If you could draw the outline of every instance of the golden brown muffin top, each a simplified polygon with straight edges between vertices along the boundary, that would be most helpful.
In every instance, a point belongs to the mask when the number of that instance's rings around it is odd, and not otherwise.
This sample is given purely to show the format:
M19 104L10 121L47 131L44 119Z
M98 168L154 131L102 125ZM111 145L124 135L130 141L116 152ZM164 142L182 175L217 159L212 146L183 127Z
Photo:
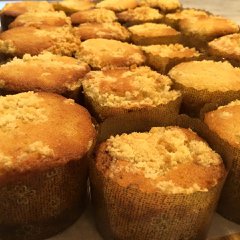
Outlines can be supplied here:
M79 105L74 103L74 101L52 93L38 93L29 92L13 95L9 95L0 97L0 138L5 140L0 142L0 178L10 174L23 173L29 171L40 170L65 164L70 161L80 159L84 156L91 146L95 135L95 131L92 125L91 117L87 110Z
M189 48L184 46L180 44L171 44L169 45L157 45L143 46L142 49L145 53L150 54L155 56L171 58L184 58L197 57L201 54L194 48Z
M0 88L4 88L8 91L18 92L29 91L42 91L53 92L57 93L62 94L78 89L81 85L82 79L86 73L90 70L87 64L80 61L74 58L63 56L54 55L48 52L45 52L40 55L36 56L31 56L28 54L24 55L22 59L15 58L11 61L6 64L0 65Z
M171 27L164 24L149 23L145 23L143 24L135 25L128 28L129 31L133 34L138 36L151 37L170 36L175 35L179 35L180 33Z
M96 7L99 8L104 8L109 9L115 11L122 11L128 9L134 8L138 6L138 4L137 0L120 0L122 1L116 0L104 0L96 4Z
M67 13L67 14L71 14L76 12L81 11L87 10L92 8L95 7L95 3L94 3L90 0L80 0L82 1L74 0L64 0L62 1L58 1L52 4L54 5L55 10L61 10Z
M1 11L1 15L8 15L14 17L15 17L27 12L45 12L54 11L54 9L52 5L46 1L21 1L23 2L10 3L6 4L2 10Z
M240 129L240 100L236 100L225 106L222 106L215 110L207 113L205 115L204 121L212 131L216 133L223 139L233 146L237 148L240 148L240 133L239 135Z
M68 27L48 27L39 29L32 27L16 27L18 28L13 28L6 31L0 33L0 39L9 43L15 50L14 55L22 57L26 53L33 55L37 55L45 50L52 52L56 54L72 56L76 52L77 52L80 46L80 40L72 34L72 30ZM4 51L4 48L0 47L1 50ZM5 45L2 42L0 45Z
M90 97L101 106L117 108L123 108L127 109L134 108L155 107L169 102L174 100L180 96L180 92L171 90L172 81L168 77L151 70L149 67L140 67L132 69L117 69L102 71L93 71L87 74L82 84L83 86L84 94Z
M240 60L240 34L231 34L212 40L214 41L209 42L208 45L209 49L213 51L217 51L218 53L219 54L223 56L232 58L233 59Z
M112 67L119 67L135 65L141 65L145 60L144 55L140 48L132 44L124 43L119 41L113 40L104 39L98 38L100 39L91 39L84 41L81 45L81 49L78 56L78 58L86 62L90 65L95 68Z
M201 15L203 16L200 16L188 19L187 18L180 21L179 26L181 30L182 31L186 34L197 34L204 37L216 37L225 35L235 33L239 31L239 27L236 23L229 19L223 17L217 16L213 16L211 15L207 16Z
M79 24L89 22L95 22L100 23L109 22L113 22L117 20L117 18L114 11L112 11L107 9L101 8L99 9L92 9L84 11L80 11L75 13L71 15L71 20L73 24Z
M185 19L189 19L200 16L208 16L208 13L207 12L203 10L193 9L184 9L184 10L173 13L170 13L166 14L165 18L172 20L176 20L174 21Z
M69 17L67 17L65 13L61 11L57 12L28 12L21 15L16 18L8 27L11 28L23 26L31 26L35 27L50 26L54 26L58 27L67 25L71 25L71 22Z
M225 92L228 91L240 91L240 68L235 68L228 62L218 62L203 60L205 61L193 61L181 63L178 65L172 68L168 74L174 81L183 85L186 87L191 87L197 90L206 90L210 92L219 91Z
M118 13L117 16L119 20L124 22L139 21L148 21L159 20L163 18L163 15L156 9L148 7L142 6L144 7L138 7L134 9L129 9L125 11Z
M207 143L200 138L197 134L188 129L176 127L154 127L148 132L140 133L134 132L130 134L125 134L113 136L100 145L97 153L96 162L97 168L106 176L117 182L121 186L126 187L133 185L145 192L149 192L160 191L173 194L181 193L190 194L199 191L207 191L218 183L223 176L225 171L221 157L209 147Z
M139 4L143 6L148 6L156 8L160 8L162 11L166 12L173 11L181 7L181 4L179 0L139 0Z
M115 39L116 40L125 41L129 39L130 38L130 34L128 30L119 23L117 22L114 22L110 23L84 23L74 28L74 34L82 40L85 40L95 38Z

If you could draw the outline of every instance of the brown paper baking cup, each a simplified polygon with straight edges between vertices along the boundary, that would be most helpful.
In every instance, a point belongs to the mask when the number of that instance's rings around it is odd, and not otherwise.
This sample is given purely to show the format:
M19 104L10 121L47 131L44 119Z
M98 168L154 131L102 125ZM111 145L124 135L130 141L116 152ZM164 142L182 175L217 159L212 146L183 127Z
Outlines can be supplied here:
M218 91L210 92L206 90L198 90L194 88L190 87L187 87L179 83L178 83L173 79L174 84L173 87L175 90L179 90L182 94L183 98L182 103L182 107L181 112L189 115L194 117L198 117L202 108L203 108L205 104L219 102L219 99L223 100L222 101L230 99L235 99L240 98L240 91L225 91L227 92Z
M80 159L82 160L72 161L62 166L55 167L51 169L36 172L32 172L16 177L7 183L1 184L0 187L0 236L1 240L35 240L44 239L56 234L63 230L75 221L80 215L84 209L87 199L86 195L87 181L87 163L86 159Z
M217 211L224 217L239 224L240 224L240 149L237 148L232 146L227 142L222 139L221 138L222 143L221 143L228 152L229 154L229 158L232 162L232 166L230 170L221 194L219 203ZM217 103L205 105L203 109L201 111L201 118L204 119L204 114L208 112L212 111L216 109L220 106L225 105L231 101L226 101L222 100Z
M95 101L90 97L85 94L84 99L85 105L91 113L97 120L97 121L101 122L107 118L123 114L126 114L130 112L137 112L137 115L143 115L147 116L147 115L151 118L152 115L163 115L167 114L172 113L178 114L181 106L182 98L181 96L174 100L169 102L170 103L160 105L155 107L137 108L133 108L129 109L108 107L102 106Z
M212 217L214 211L217 204L220 192L225 179L224 178L214 187L207 192L196 192L192 194L168 194L163 192L145 193L135 187L123 187L105 176L96 168L94 158L90 162L90 178L92 189L92 199L95 210L97 228L101 234L105 239L130 240L134 239L139 240L155 240L159 239L170 240L200 240L205 239ZM217 136L213 135L200 120L190 118L184 115L178 116L169 114L161 116L152 116L152 120L148 117L135 113L131 113L107 119L100 127L99 143L110 137L108 136L124 133L148 131L152 126L178 126L191 129L207 140L211 147L222 155L227 171L229 167L229 162L225 161L227 153L223 146L219 145L220 142Z

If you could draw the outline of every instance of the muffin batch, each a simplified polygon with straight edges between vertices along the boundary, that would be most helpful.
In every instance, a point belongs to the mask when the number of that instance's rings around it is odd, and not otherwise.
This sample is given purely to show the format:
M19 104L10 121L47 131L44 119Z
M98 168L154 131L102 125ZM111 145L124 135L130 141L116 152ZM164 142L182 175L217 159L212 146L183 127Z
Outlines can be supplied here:
M5 140L0 143L0 240L35 240L47 238L63 230L79 217L89 198L87 194L87 180L90 175L91 195L97 227L104 239L118 239L157 240L204 239L223 186L218 210L220 214L240 224L239 204L239 153L240 71L240 41L239 26L230 20L199 9L184 9L179 0L105 0L96 2L88 0L65 0L52 3L41 1L9 3L1 10L2 31L0 35L0 136ZM106 135L103 128L110 129ZM232 166L229 172L230 161ZM226 183L223 187L228 172Z

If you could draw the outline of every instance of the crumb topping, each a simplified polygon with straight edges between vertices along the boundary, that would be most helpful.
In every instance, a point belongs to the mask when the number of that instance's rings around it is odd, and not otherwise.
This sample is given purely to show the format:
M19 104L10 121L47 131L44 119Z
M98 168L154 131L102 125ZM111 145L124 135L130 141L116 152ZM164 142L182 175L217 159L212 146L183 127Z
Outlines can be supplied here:
M189 48L184 46L180 44L171 44L169 45L157 45L143 46L142 49L145 53L150 54L157 56L171 58L180 57L178 58L191 57L197 57L201 54L194 48Z
M220 91L224 92L233 90L234 91L240 91L240 68L234 67L228 62L217 62L206 60L203 61L194 61L182 63L174 67L170 70L169 75L173 80L187 87L191 87L200 90L207 90L211 92Z
M163 11L171 11L176 9L180 7L181 7L180 1L178 0L140 0L140 5L146 5L152 7L160 8Z
M140 67L130 70L111 70L103 72L104 71L93 71L86 75L86 79L82 83L85 94L90 97L95 101L102 106L111 107L135 108L148 107L146 106L154 107L162 104L166 104L180 96L180 93L177 91L171 90L171 80L167 77L157 73L158 72L153 71L148 67Z
M138 3L137 0L120 0L122 1L116 0L104 0L96 4L96 7L99 8L104 8L109 9L115 11L122 11L124 10L133 8L137 7Z
M0 40L0 52L3 53L12 55L13 54L16 52L16 46L15 48L14 44L12 40Z
M144 7L138 7L134 9L130 9L122 12L118 14L118 18L121 20L126 21L144 21L162 19L163 17L163 15L159 13L160 12L156 9L148 7L142 6Z
M140 36L144 36L149 37L149 36L153 37L164 36L172 35L176 35L180 34L179 32L169 26L168 26L164 24L149 23L145 23L143 24L135 25L128 28L131 33Z
M226 105L218 107L218 109L222 109L226 107L237 106L239 106L240 104L240 100L235 100Z
M11 131L18 128L19 124L36 123L42 123L47 121L48 119L46 111L41 105L42 99L32 92L26 92L28 93L23 93L15 95L1 96L0 99L0 131L7 132Z
M208 168L220 165L222 162L221 157L208 146L208 144L198 137L195 133L190 130L184 129L177 127L154 127L149 132L139 133L135 132L130 134L124 134L110 137L106 142L106 152L111 158L111 162L108 171L108 175L111 179L120 172L123 172L137 174L143 174L146 179L156 180L156 186L163 191L174 193L191 193L197 191L207 191L207 188L202 188L193 182L191 187L185 188L179 186L171 180L167 181L163 179L170 171L176 169L182 165L191 163Z
M203 10L188 9L184 9L184 10L174 13L169 13L165 15L167 16L164 16L168 19L175 20L181 20L183 19L196 17L201 16L208 16L208 14Z
M114 11L109 10L107 9L101 8L99 9L92 9L75 13L72 15L71 16L72 22L75 23L94 22L102 23L105 22L113 22L117 20L117 18L114 12Z

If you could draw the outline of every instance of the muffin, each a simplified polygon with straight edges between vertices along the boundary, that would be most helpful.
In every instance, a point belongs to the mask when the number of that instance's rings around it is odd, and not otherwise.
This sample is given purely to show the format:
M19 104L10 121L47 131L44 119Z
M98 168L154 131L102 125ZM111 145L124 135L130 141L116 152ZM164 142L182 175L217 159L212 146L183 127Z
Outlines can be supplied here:
M116 12L123 11L129 9L136 8L138 5L138 1L136 0L120 0L122 1L116 0L103 0L96 4L96 7L99 8L104 8L112 10Z
M213 56L220 57L226 59L235 65L240 66L239 62L240 60L240 34L231 34L215 39L208 43L208 53Z
M228 62L216 62L208 60L203 61L193 61L181 63L171 69L169 73L170 78L175 82L174 87L182 92L183 96L183 111L191 115L196 116L198 115L201 108L207 103L215 102L221 99L223 100L230 96L234 98L238 98L240 93L240 68L235 68Z
M115 69L103 71L93 71L86 75L86 76L82 83L83 87L83 93L85 98L86 104L96 118L101 121L106 118L128 112L137 111L141 114L146 114L146 111L171 112L178 113L181 101L180 92L171 89L172 82L168 77L151 70L149 67L137 67L139 68L127 69Z
M130 36L130 34L128 30L119 23L117 22L113 22L111 23L86 23L82 24L77 27L74 28L74 35L78 37L82 40L92 39L94 38L113 39L121 41L125 41L129 40Z
M92 144L95 136L95 131L92 125L91 118L87 110L70 100L55 94L49 93L38 93L28 92L15 95L9 95L4 97L0 97L0 131L1 140L0 192L0 235L3 240L16 239L35 240L47 238L61 231L75 221L79 216L83 210L86 202L87 172L85 156Z
M113 22L117 20L117 18L114 12L110 10L102 8L100 9L92 9L83 11L79 11L71 15L71 20L73 25L78 25L84 23L90 22L91 23L102 23Z
M138 7L134 9L128 9L128 10L117 13L117 15L119 22L124 23L127 25L131 25L142 24L148 22L160 23L163 18L163 15L156 9L148 7L143 7L145 6L141 7Z
M184 45L178 44L171 44L169 45L154 45L146 46L142 47L142 49L145 53L146 57L146 61L147 65L148 65L160 72L160 73L165 74L174 66L182 62L194 60L198 59L202 55L194 48L190 48L182 46Z
M1 25L3 30L5 30L7 29L9 24L18 16L27 12L53 12L54 10L51 4L46 1L23 1L21 2L11 3L7 3L1 11Z
M202 16L207 16L210 14L205 11L206 10L194 9L185 9L178 11L174 13L170 13L166 14L164 18L164 22L168 25L172 26L172 27L177 29L179 28L179 24L180 20L187 19L191 19L195 17Z
M30 56L29 54L25 54L22 59L15 58L11 61L6 64L0 65L0 75L1 83L0 88L3 92L8 93L16 93L28 91L39 91L52 92L64 95L70 97L77 96L81 88L81 84L82 80L85 75L89 70L89 68L87 64L80 61L71 57L54 55L49 52L45 52L37 56Z
M190 129L181 128L176 126L168 127L154 127L148 132L139 132L125 133L110 137L97 148L94 160L91 167L90 178L92 185L92 193L98 229L105 239L147 239L158 240L160 235L162 239L170 240L189 239L205 239L208 226L214 209L225 173L225 169L220 156L210 148L206 142Z
M16 27L18 28L13 28L1 33L0 34L0 49L0 53L5 54L10 54L14 56L22 57L26 53L33 55L37 55L43 51L46 50L56 54L72 56L79 50L80 46L80 40L72 34L71 28L67 27L43 27L39 29L32 27Z
M65 12L60 11L58 12L28 12L21 15L16 18L8 27L10 28L26 26L28 27L30 26L34 27L39 28L43 26L56 26L54 27L70 26L71 24L70 18L66 16Z
M223 17L217 16L206 16L203 15L189 19L184 19L180 20L179 25L180 30L184 35L186 37L185 41L187 45L194 46L192 45L199 47L199 48L206 47L207 42L211 41L215 38L230 34L236 33L239 31L239 27L237 24L230 20Z
M216 109L206 113L204 119L205 124L224 141L224 145L228 144L229 153L233 153L234 157L233 158L232 166L222 192L221 196L218 210L224 217L236 222L239 224L240 222L240 209L239 204L240 198L239 194L240 186L240 177L239 172L240 160L239 156L240 144L239 137L238 133L240 128L240 100L236 100L226 105L221 106Z
M70 15L76 12L91 9L95 7L95 3L90 0L61 0L63 1L58 1L53 3L54 9L58 11L63 11L68 15Z
M181 33L172 28L171 27L164 24L149 23L145 23L143 24L135 25L128 28L129 31L131 32L132 36L131 38L133 43L137 45L143 45L162 44L166 44L177 43L181 42Z
M125 67L133 65L141 65L144 63L145 59L144 55L140 48L134 45L114 40L103 39L99 38L100 39L91 39L84 41L81 45L81 50L79 51L78 58L87 63L93 68L97 69L106 68L121 67Z
M163 12L173 12L180 8L181 6L181 4L179 0L139 0L140 5L145 6L153 7L154 8L158 8Z

